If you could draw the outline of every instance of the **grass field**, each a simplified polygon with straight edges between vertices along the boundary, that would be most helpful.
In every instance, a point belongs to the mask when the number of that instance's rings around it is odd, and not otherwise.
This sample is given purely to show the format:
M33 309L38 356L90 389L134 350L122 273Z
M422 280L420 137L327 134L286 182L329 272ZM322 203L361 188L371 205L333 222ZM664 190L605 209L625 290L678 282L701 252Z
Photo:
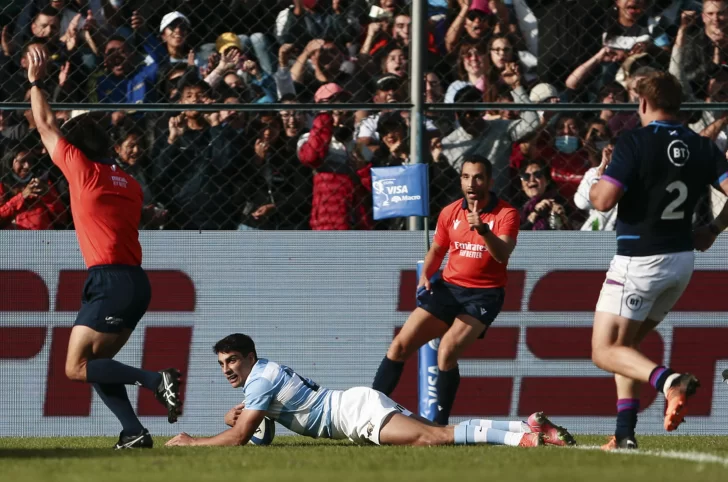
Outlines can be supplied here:
M640 438L641 450L636 453L605 453L592 448L606 441L603 436L579 436L580 448L547 447L531 449L485 446L421 448L397 447L355 446L347 442L317 441L300 437L280 436L268 447L249 446L232 448L181 447L169 448L162 446L167 439L156 437L154 450L113 451L108 448L117 440L110 438L0 438L0 481L34 481L123 482L162 481L293 481L297 482L331 480L335 481L400 482L481 480L499 482L507 480L552 481L580 480L592 482L613 481L728 481L728 437L646 436Z

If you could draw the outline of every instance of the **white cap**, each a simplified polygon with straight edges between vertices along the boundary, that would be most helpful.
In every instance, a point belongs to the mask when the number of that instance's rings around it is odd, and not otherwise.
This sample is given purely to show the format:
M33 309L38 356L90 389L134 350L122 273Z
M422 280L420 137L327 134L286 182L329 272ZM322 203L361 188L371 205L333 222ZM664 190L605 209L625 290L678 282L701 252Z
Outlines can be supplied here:
M170 24L179 19L182 19L189 27L191 24L189 20L183 13L176 11L165 14L162 19L160 25L160 33L163 33L165 28L167 28Z
M529 98L531 102L536 103L541 103L547 99L555 97L559 97L559 93L557 89L552 85L547 83L540 83L533 87L530 93Z

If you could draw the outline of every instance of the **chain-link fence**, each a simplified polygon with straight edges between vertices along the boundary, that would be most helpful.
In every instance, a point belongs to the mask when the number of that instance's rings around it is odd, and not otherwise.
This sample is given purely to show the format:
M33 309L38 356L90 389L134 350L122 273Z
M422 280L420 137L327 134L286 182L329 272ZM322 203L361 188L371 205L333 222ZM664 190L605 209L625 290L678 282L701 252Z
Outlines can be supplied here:
M98 121L109 128L116 162L141 182L145 198L145 229L263 229L282 230L405 229L405 219L373 221L369 168L411 162L409 110L378 109L378 104L410 105L410 59L421 58L410 51L412 19L408 0L158 0L7 0L2 8L1 111L0 227L8 229L72 229L67 184L43 151L28 108L9 110L7 103L28 101L25 52L33 44L43 44L54 60L46 83L48 96L56 103L111 104ZM430 164L432 217L461 195L458 170L464 154L485 154L494 164L494 190L522 211L523 229L612 229L615 214L590 210L587 192L606 145L640 121L634 111L586 109L576 112L545 109L513 110L507 104L572 102L606 104L634 102L633 82L653 69L669 70L682 81L687 102L726 102L728 98L728 0L646 0L428 0L424 20L424 53L425 149L421 161ZM722 110L687 111L684 121L699 134L713 138L724 151L728 144L728 118ZM720 193L707 191L698 218L710 218L725 202ZM486 102L494 108L435 109L441 104ZM190 104L189 110L158 112L146 110L152 104ZM229 110L196 112L193 103L233 104ZM325 103L368 105L368 109L326 110ZM76 110L56 110L60 122L84 111L83 106ZM141 104L139 110L120 110L112 104ZM289 108L282 104L309 104L309 110ZM33 178L42 180L41 187L28 187Z

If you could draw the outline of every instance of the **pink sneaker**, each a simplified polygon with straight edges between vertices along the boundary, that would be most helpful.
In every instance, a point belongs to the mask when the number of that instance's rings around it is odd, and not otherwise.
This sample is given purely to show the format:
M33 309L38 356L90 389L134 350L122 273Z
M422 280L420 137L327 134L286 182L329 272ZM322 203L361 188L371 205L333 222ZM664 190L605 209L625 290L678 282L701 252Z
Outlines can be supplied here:
M537 412L528 417L527 424L534 433L544 433L544 442L549 445L565 446L566 445L576 445L576 441L572 435L564 428L554 424L545 416L543 412Z

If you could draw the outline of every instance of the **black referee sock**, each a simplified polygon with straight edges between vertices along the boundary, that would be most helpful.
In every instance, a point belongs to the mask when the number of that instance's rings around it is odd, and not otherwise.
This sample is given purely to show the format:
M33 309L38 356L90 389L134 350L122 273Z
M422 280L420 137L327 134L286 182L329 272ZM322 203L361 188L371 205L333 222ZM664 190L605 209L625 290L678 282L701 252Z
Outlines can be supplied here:
M400 379L403 371L404 362L400 362L391 360L385 356L380 364L375 376L373 383L372 388L386 395L390 395L396 387Z
M435 423L442 425L448 425L448 422L450 414L460 382L459 366L447 371L439 371L436 386L438 399L439 409L434 420Z
M156 390L162 380L162 375L158 372L143 370L126 365L112 359L95 359L87 362L87 373L86 377L88 383L112 384L133 385L140 385L151 390Z
M131 435L140 434L144 429L133 409L128 396L125 386L121 384L104 384L94 383L93 387L106 406L112 411L122 425L123 435Z

